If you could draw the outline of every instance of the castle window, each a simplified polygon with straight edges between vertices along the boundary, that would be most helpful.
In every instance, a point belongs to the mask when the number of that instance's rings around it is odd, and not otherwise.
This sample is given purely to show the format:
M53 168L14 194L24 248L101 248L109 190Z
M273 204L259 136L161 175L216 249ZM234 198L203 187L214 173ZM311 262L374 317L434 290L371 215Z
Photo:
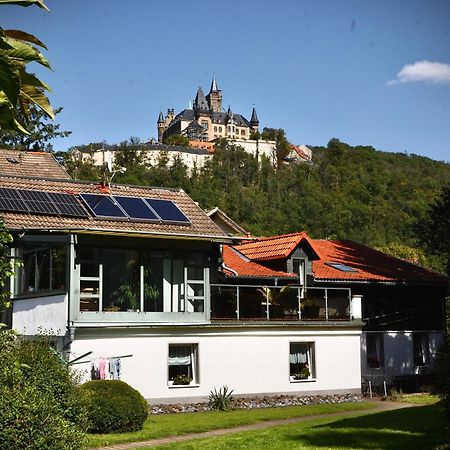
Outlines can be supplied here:
M222 127L219 127L219 132L222 132Z
M241 135L245 135L245 131L243 128L241 131Z
M214 132L217 132L217 126L214 126Z
M206 121L202 121L201 124L202 127L207 130L208 128L208 122Z

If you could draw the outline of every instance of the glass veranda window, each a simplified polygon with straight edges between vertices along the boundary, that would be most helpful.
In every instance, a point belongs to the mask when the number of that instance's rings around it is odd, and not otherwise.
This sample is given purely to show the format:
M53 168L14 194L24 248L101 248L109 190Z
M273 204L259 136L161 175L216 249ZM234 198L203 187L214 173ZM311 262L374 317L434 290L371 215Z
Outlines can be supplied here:
M383 335L379 333L372 333L367 335L366 339L367 357L367 368L378 368L384 366L384 356Z
M22 258L22 265L19 267L17 280L16 295L22 295L50 291L57 291L64 290L66 285L66 247L51 245L43 243L31 243L23 245L18 251Z
M104 311L140 311L140 298L139 253L137 250L117 249L103 249L103 273L102 286L103 297L102 305Z

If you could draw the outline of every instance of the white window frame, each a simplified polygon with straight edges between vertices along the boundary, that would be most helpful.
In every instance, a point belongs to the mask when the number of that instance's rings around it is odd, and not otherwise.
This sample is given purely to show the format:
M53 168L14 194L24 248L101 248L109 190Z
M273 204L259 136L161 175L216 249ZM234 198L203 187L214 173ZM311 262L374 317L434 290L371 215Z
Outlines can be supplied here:
M199 347L198 343L194 342L188 343L182 342L180 343L176 342L168 344L167 363L167 384L169 388L190 388L199 386ZM170 348L172 347L190 347L191 368L192 376L192 381L187 385L177 385L173 384L173 380L169 380L169 370Z
M289 381L292 383L312 382L316 381L317 377L315 365L316 347L314 341L290 341L288 351L288 367ZM307 353L306 351L307 359L306 364L309 366L310 373L309 377L304 379L296 379L291 373L291 363L290 359L291 353L291 346L296 344L300 344L307 345Z

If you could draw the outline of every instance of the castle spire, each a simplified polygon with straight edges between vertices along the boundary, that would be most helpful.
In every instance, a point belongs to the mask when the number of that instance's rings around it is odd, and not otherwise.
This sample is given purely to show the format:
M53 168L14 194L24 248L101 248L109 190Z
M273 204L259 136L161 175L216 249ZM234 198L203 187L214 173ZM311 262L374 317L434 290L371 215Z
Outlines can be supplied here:
M164 123L165 121L162 111L160 111L157 123Z
M259 119L258 119L255 107L254 105L253 108L250 123L251 129L255 132L257 132L259 128Z
M213 76L209 93L211 94L213 92L218 92L219 90L217 86L217 84L215 76Z

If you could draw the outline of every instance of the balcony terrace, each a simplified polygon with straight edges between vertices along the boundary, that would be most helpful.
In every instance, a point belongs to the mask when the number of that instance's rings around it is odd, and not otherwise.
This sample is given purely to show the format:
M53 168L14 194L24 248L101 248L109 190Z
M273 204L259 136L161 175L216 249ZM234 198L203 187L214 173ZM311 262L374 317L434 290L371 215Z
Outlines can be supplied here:
M352 321L352 304L351 289L304 287L297 285L277 286L249 285L210 284L211 300L211 321L336 321Z

